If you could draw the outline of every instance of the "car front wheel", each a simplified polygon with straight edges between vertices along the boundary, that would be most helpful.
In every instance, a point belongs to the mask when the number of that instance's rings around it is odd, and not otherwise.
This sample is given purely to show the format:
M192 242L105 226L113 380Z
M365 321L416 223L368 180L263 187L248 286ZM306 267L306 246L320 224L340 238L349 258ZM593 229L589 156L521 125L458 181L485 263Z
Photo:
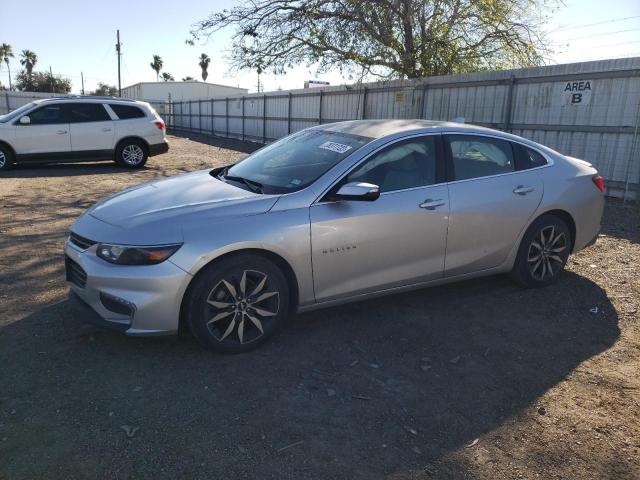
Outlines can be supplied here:
M133 139L131 140L126 140L121 143L116 150L115 159L116 163L126 168L136 169L144 166L148 157L148 150L146 145L142 142L138 140Z
M553 215L543 215L532 224L524 235L511 276L518 282L527 287L540 287L554 283L564 269L571 250L571 233L566 223L561 219Z
M194 280L186 299L185 310L186 320L193 334L203 345L211 350L232 353L240 353L254 349L276 333L287 320L289 308L289 291L287 281L281 270L272 262L263 256L252 254L243 254L228 257L207 267Z

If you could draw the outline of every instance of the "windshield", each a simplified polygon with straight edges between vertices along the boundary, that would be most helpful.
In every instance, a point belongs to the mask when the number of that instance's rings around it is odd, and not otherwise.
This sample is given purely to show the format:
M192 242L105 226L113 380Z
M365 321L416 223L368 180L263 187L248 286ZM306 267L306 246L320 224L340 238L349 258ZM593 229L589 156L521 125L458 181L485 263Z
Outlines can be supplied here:
M282 139L256 152L228 169L222 171L220 177L236 182L243 182L264 193L287 193L299 190L309 185L343 159L372 140L368 137L338 132L313 129L302 131Z
M30 109L36 105L33 103L29 103L5 115L0 116L0 123L6 123L14 119L19 117L23 114Z

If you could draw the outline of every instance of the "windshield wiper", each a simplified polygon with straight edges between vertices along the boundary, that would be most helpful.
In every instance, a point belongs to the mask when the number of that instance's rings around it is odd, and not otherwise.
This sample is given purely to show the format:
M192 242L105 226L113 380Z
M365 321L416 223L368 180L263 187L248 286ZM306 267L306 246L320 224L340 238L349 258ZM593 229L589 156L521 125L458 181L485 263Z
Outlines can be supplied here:
M263 186L261 183L238 176L229 175L225 175L222 177L226 180L230 180L240 182L245 184L249 189L251 191L255 193L263 193Z

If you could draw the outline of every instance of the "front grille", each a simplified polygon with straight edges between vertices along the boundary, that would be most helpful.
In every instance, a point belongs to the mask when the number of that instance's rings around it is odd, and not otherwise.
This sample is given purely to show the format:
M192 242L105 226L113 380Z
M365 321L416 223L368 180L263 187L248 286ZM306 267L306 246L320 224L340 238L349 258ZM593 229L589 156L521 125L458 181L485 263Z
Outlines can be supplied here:
M86 250L98 242L96 242L71 232L69 241L83 250Z
M86 284L87 275L83 268L76 262L67 256L65 256L65 260L66 280L74 284L79 287L84 288Z

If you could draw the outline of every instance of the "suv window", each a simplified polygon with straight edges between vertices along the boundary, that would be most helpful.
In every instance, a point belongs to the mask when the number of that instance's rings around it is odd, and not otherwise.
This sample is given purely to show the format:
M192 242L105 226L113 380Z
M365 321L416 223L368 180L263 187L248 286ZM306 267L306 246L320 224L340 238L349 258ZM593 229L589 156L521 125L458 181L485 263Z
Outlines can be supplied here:
M111 119L102 104L94 103L69 103L64 105L66 106L68 112L68 116L70 123L94 122L103 121L110 121Z
M453 164L453 180L462 180L501 174L515 171L514 158L511 144L507 141L487 137L468 135L448 135L447 139Z
M346 182L364 182L379 185L380 193L436 184L436 139L434 135L402 141L392 145L375 154L346 176Z
M118 104L109 104L120 120L127 119L142 118L146 117L146 116L142 109L138 107Z
M39 108L29 113L30 123L32 125L37 125L58 124L67 123L65 112L63 108L63 104L55 104L51 105L47 105Z

